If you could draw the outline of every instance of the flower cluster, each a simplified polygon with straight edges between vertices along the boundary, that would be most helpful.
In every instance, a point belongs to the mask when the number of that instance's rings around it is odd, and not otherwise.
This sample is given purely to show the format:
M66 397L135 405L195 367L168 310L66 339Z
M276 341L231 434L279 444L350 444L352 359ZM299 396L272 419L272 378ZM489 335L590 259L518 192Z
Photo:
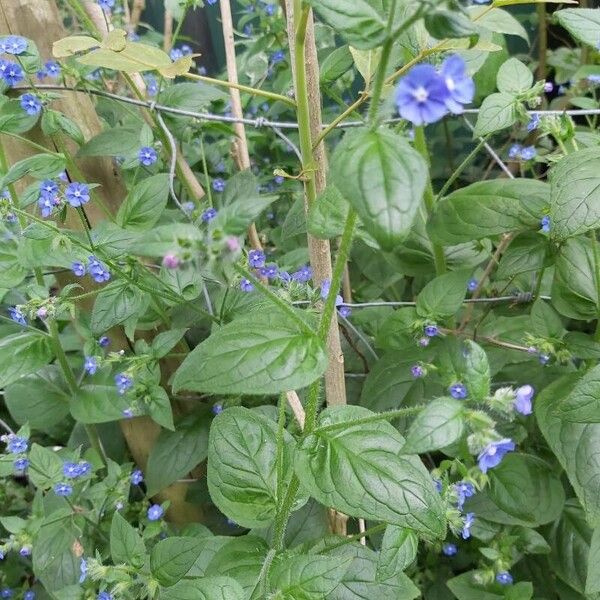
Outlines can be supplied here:
M534 146L528 146L524 147L519 144L513 144L508 151L508 158L511 160L515 160L528 161L532 160L537 156L537 152Z
M64 178L61 177L59 182L49 179L42 181L39 188L39 193L38 204L42 217L46 218L50 217L55 209L67 203L71 206L76 208L84 205L88 203L90 199L90 188L86 183L72 182L64 185Z
M29 464L28 454L29 446L27 438L22 435L10 433L10 434L1 436L0 440L6 444L5 452L11 455L13 460L13 467L15 472L21 474L28 468Z
M9 87L13 87L19 84L24 79L25 75L24 71L20 64L7 59L0 59L0 76L4 82ZM15 35L10 35L0 39L0 53L16 56L22 55L27 52L28 46L28 41L23 37Z
M87 273L98 283L104 283L110 280L111 276L108 267L94 255L89 255L87 266L83 263L79 261L72 262L71 269L74 275L78 277L82 277Z
M414 66L398 83L395 98L399 113L405 119L418 126L438 121L449 113L456 114L462 114L464 105L473 102L475 87L472 79L468 74L464 60L459 55L451 55L445 59L438 71L430 64L422 64Z

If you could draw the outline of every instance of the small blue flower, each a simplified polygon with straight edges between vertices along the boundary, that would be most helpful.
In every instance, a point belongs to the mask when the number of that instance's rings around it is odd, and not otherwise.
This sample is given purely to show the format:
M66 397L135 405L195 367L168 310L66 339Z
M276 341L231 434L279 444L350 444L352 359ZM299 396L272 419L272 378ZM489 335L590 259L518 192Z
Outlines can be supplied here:
M206 76L207 74L207 70L205 66L201 65L198 68L198 74L202 76Z
M184 56L187 56L192 54L192 48L187 44L183 44L181 47L181 51Z
M478 456L478 462L480 470L485 474L490 469L499 465L503 458L507 453L515 450L516 444L510 439L506 439L490 442Z
M80 277L84 276L86 273L86 268L84 264L80 261L76 261L71 264L71 269L75 276Z
M158 159L158 155L155 149L151 147L143 147L139 150L138 157L139 161L142 165L147 167L152 165L156 163Z
M223 412L223 405L219 403L212 405L212 411L214 415L217 415Z
M85 580L87 576L88 568L87 562L85 558L82 558L80 562L80 572L79 583L83 583Z
M113 596L109 592L103 591L99 593L97 597L97 600L113 600Z
M428 337L434 337L438 335L439 331L437 324L433 323L425 325L423 330L425 335Z
M70 496L73 492L72 486L66 483L57 483L53 489L56 495L64 497Z
M144 80L145 78L147 92L150 97L155 96L158 92L158 83L155 77L151 75L145 75Z
M415 65L400 81L396 89L395 100L400 116L416 125L421 125L438 121L448 112L447 101L451 101L451 95L445 82L432 65L427 64Z
M226 184L224 180L221 178L217 178L213 180L212 185L213 190L217 192L223 192L225 188Z
M194 211L195 207L194 203L190 201L183 203L182 207L185 214L189 215Z
M545 366L546 365L550 362L550 358L552 358L547 354L541 354L538 356L538 360L540 363L541 364Z
M120 373L115 376L114 380L117 387L118 393L123 396L133 385L133 381L131 377L124 373Z
M254 286L251 281L246 278L242 278L240 282L240 287L241 291L246 292L251 292L254 290Z
M434 486L437 492L441 494L441 493L443 489L443 485L441 480L434 478L433 479Z
M310 266L306 265L301 267L295 272L291 276L293 280L301 283L305 283L309 281L312 277L312 270Z
M276 64L281 62L285 60L285 52L282 50L278 50L274 52L271 55L270 59L272 64Z
M474 522L475 517L475 513L467 513L465 516L461 533L462 538L466 540L470 538L471 534L470 530Z
M259 250L251 250L248 254L248 262L251 267L255 268L259 268L263 267L265 263L266 257L263 251Z
M14 593L14 591L10 588L4 588L0 590L0 598L5 599L9 599L13 597Z
M513 406L517 412L523 415L528 415L532 414L532 399L535 393L534 388L530 385L525 385L518 388L515 393L515 400Z
M530 121L528 122L527 127L527 132L531 132L537 129L540 123L540 115L536 113L532 117Z
M448 557L454 556L458 553L458 549L456 545L451 543L447 543L443 545L442 551L445 556L450 556Z
M445 59L440 68L440 75L444 79L449 95L445 101L446 106L451 113L456 114L461 114L464 109L463 105L471 103L474 97L475 87L473 80L468 74L466 64L463 58L456 54L454 54Z
M526 161L531 160L537 155L537 152L534 146L526 146L528 147L524 147L521 151L521 158Z
M18 324L22 326L26 326L27 322L26 318L19 308L15 307L8 307L8 313L11 319Z
M9 453L14 454L20 454L26 452L28 449L28 442L25 438L15 435L11 434L8 438L7 445L7 449Z
M284 176L278 175L274 177L273 182L277 185L279 186L283 184L285 180Z
M92 470L92 464L87 461L81 461L78 466L79 466L79 476L82 477L88 475Z
M32 590L28 590L24 593L23 600L35 600L36 595L34 591Z
M465 503L466 499L471 497L475 495L475 488L473 484L465 481L461 481L454 485L454 490L456 494L457 498L457 506L458 510L462 511Z
M70 479L76 478L80 476L80 468L78 463L68 462L63 463L62 471L64 476Z
M90 201L90 195L89 188L85 183L73 182L68 185L65 190L65 196L69 204L73 207L79 207Z
M29 466L30 463L28 459L24 458L17 458L13 463L13 467L16 472L22 472L26 470Z
M345 319L349 318L350 317L352 313L352 309L350 307L342 305L338 308L338 312L341 317Z
M508 157L510 160L514 160L519 159L521 155L522 147L520 144L515 144L511 145L508 151Z
M201 220L206 223L210 222L211 221L217 216L217 212L215 208L212 207L207 209L203 212L201 216Z
M42 104L40 100L36 95L27 93L29 94L23 94L20 98L20 104L23 109L28 115L33 116L40 114L42 108Z
M100 347L105 348L109 346L110 344L110 338L107 336L102 336L98 339L98 343Z
M549 233L551 228L551 218L547 215L543 217L542 218L540 222L540 227L541 231L545 233Z
M425 376L425 371L421 365L416 364L411 367L411 375L416 378L421 378Z
M207 4L211 5L215 5L216 4L218 0L206 0Z
M92 255L88 257L88 269L90 274L94 280L98 283L102 283L108 281L110 278L110 273L105 265L94 256Z
M178 48L172 48L170 52L169 53L171 60L175 61L183 57L184 55L182 50Z
M598 74L591 74L587 76L587 78L588 82L594 84L600 84L600 75Z
M138 485L144 481L144 479L143 474L141 470L137 469L132 472L130 479L132 484L134 485Z
M506 571L502 571L504 572L499 572L496 576L496 581L502 585L510 585L513 583L513 579L512 575L508 572Z
M163 516L164 512L163 508L159 505L155 504L148 508L147 514L147 518L151 521L157 521Z
M469 280L467 286L468 291L472 292L476 290L478 286L478 280L473 278Z
M466 386L462 383L458 382L449 386L448 390L451 396L456 399L463 399L467 397L468 393Z
M544 92L549 93L551 93L552 92L554 88L554 84L552 82L546 81L544 84Z
M99 5L103 10L108 11L115 6L115 0L97 0Z
M0 50L5 53L15 55L19 55L23 53L27 50L28 43L26 39L20 36L10 35L3 39L0 43Z
M17 64L10 61L1 61L0 66L0 73L6 85L10 87L14 87L23 80L25 76L23 70L20 65Z
M264 9L267 15L269 16L273 16L276 12L276 8L275 4L266 3L262 3L264 4Z
M134 412L132 408L130 406L129 408L123 409L122 414L124 418L128 419L133 418L134 414Z
M261 276L265 277L268 279L272 279L276 278L279 272L277 265L273 264L269 264L264 266L265 267L260 268L260 272Z
M22 557L26 557L31 556L32 552L32 550L31 546L22 546L19 550L19 555Z
M46 72L47 76L55 78L59 77L61 73L61 68L59 64L55 61L49 60L44 65L44 71Z

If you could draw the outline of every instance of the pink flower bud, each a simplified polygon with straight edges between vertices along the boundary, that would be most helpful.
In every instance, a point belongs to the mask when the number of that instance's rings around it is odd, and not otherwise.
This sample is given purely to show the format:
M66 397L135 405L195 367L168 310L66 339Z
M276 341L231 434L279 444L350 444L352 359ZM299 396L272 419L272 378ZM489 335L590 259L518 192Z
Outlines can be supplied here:
M230 252L237 252L240 248L240 243L238 238L234 237L229 237L226 241L226 243L227 247Z
M45 319L48 315L48 311L46 307L40 307L37 312L37 317L41 319Z
M166 269L177 269L180 264L180 260L176 255L172 254L167 254L163 257L162 264Z

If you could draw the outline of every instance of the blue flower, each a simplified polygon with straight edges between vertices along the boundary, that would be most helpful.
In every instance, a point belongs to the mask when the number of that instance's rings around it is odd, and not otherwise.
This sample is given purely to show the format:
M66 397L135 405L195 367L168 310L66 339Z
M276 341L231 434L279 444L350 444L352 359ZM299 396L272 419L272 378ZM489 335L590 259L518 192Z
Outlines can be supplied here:
M411 375L416 378L420 378L425 376L425 371L422 366L417 364L418 365L413 365L411 368Z
M183 57L184 55L182 50L178 48L172 48L169 54L171 60L175 61Z
M15 307L9 307L8 312L11 319L18 324L22 326L26 326L27 322L26 318L19 308Z
M109 592L103 591L99 593L97 597L97 600L113 600L113 596Z
M242 278L240 282L240 287L241 291L246 292L251 292L254 290L254 286L251 281L246 278Z
M292 274L292 280L302 283L308 282L312 277L312 271L311 266L305 265Z
M105 265L94 256L92 254L88 259L88 269L90 274L94 280L98 283L102 283L108 281L110 278L110 273Z
M540 115L536 113L531 118L527 125L527 132L531 132L538 128L538 127L540 123Z
M183 203L182 207L184 212L188 215L189 215L194 211L195 207L194 203L190 201Z
M285 52L282 50L278 50L272 53L270 58L272 64L276 64L285 60Z
M17 64L10 61L2 61L0 64L0 71L2 78L6 84L10 87L16 86L19 83L24 79L24 72L20 65Z
M449 386L449 392L452 397L456 399L463 399L467 397L468 393L466 386L462 383L458 382Z
M546 81L544 84L544 92L549 93L551 93L552 92L554 88L554 84L552 82Z
M465 108L462 105L472 103L475 91L475 86L473 80L467 73L466 64L461 56L454 54L445 59L441 66L440 73L445 82L449 95L445 102L446 106L451 113L456 114L461 114Z
M542 218L540 222L540 227L541 231L545 233L549 233L551 228L551 218L547 215L543 217Z
M59 187L57 183L49 179L42 181L39 188L40 189L40 193L42 197L54 199L58 193Z
M470 530L474 522L475 517L475 513L467 513L465 516L461 533L462 538L466 540L470 538L471 534Z
M61 72L61 68L59 64L55 61L47 61L44 66L44 70L49 77L56 78L60 76Z
M223 408L222 404L218 403L212 406L212 410L213 414L217 415L223 412Z
M485 473L490 469L499 465L503 458L507 453L515 450L516 444L510 439L506 439L490 442L478 456L478 462L480 470Z
M10 35L3 39L0 45L0 49L5 53L15 55L19 55L23 53L27 50L28 43L26 39L20 36Z
M114 380L117 387L118 393L123 396L133 385L133 381L131 377L124 373L120 373L115 376Z
M15 435L11 434L8 438L7 445L7 449L9 453L14 454L20 454L26 452L28 449L28 442L25 438Z
M451 543L447 543L443 545L442 551L444 555L449 556L449 557L454 556L458 553L458 549L456 545Z
M224 180L221 178L217 178L213 180L212 185L213 190L217 192L223 192L225 188L226 184Z
M21 472L25 471L28 467L30 463L28 459L24 458L17 458L13 463L13 467L16 472Z
M530 415L532 412L532 399L535 393L534 388L530 385L525 385L520 387L516 390L515 395L514 407L517 412L524 415Z
M448 111L446 102L450 99L450 93L445 82L431 64L416 65L400 80L396 89L395 99L401 117L417 125L436 122L442 118Z
M513 583L513 579L512 575L508 572L506 571L502 571L504 572L499 572L496 576L496 581L502 585L510 585Z
M73 491L73 490L72 486L66 483L59 483L55 485L53 489L56 495L59 496L66 497L71 495Z
M63 463L62 471L64 476L70 479L76 478L80 476L80 468L78 463L68 462Z
M79 476L84 476L89 474L92 470L92 464L87 461L81 461L78 466L79 466Z
M205 66L202 65L198 67L198 74L202 76L206 76L207 74L207 70Z
M150 166L156 163L158 159L158 155L155 149L151 147L142 147L139 151L138 156L139 162L144 166Z
M148 508L147 514L147 518L151 521L157 521L163 516L164 512L163 508L159 505L155 504Z
M0 590L0 598L7 599L12 598L14 594L14 591L10 588L4 588Z
M144 78L146 83L146 87L148 95L152 97L158 93L158 83L155 77L151 75L146 75Z
M86 559L82 558L80 562L80 572L79 583L83 583L87 577L88 567Z
M28 115L33 116L37 115L41 112L42 108L42 104L38 97L33 94L23 94L20 98L20 104L23 109Z
M215 5L216 4L218 0L206 0L207 4L211 5Z
M428 337L434 337L438 335L439 331L437 324L433 323L425 325L423 330L425 335Z
M522 147L520 144L515 144L511 145L508 151L508 157L510 160L514 160L519 159L521 155Z
M276 10L276 6L274 4L264 3L264 9L266 13L269 17L274 15Z
M522 149L520 154L522 159L526 161L531 160L537 155L537 152L534 146L527 146Z
M472 292L476 290L478 285L478 280L473 278L469 280L467 286L468 291Z
M98 339L98 343L100 347L104 348L109 346L110 344L110 338L107 336L102 336Z
M278 186L283 184L285 180L284 176L278 175L274 177L273 182Z
M433 479L434 486L437 492L441 494L441 493L443 489L443 485L441 480L434 478Z
M254 268L258 268L263 267L265 263L266 257L263 251L259 250L251 250L248 254L248 262L250 266Z
M454 490L456 494L457 498L457 506L458 510L462 511L464 506L465 500L475 495L475 488L473 484L469 482L462 481L454 484Z
M206 223L210 222L212 220L217 216L217 212L215 208L212 207L207 209L203 212L201 216L201 220Z
M32 552L32 548L30 546L24 545L26 546L22 546L19 550L19 555L23 557L26 557L31 556Z
M84 276L86 272L86 268L84 264L80 261L76 261L72 263L71 268L72 272L78 277L80 277Z
M134 485L138 485L144 481L144 479L142 471L138 469L137 469L132 472L130 479L132 484Z
M273 264L269 264L271 265L266 265L260 269L260 272L261 276L265 277L268 279L274 279L278 274L278 269L277 265Z
M115 5L115 0L97 0L99 5L103 10L107 11L114 7Z
M341 305L338 309L338 312L341 317L345 319L349 318L350 317L352 313L352 309L350 307Z
M192 48L187 44L183 44L181 47L181 51L184 56L187 56L192 54Z
M36 596L34 591L32 590L28 590L24 593L23 600L35 600L35 598Z
M73 207L79 207L90 201L90 195L89 188L85 183L73 182L68 185L65 190L65 196L69 204Z

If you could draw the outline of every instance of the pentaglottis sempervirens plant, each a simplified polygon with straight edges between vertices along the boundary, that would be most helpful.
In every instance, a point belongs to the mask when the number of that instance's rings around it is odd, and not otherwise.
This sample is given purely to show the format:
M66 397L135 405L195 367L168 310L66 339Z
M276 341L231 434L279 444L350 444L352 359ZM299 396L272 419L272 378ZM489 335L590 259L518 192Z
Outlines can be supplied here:
M245 600L413 600L591 600L600 597L600 366L600 249L600 137L595 129L600 110L600 10L582 2L369 0L165 1L165 35L146 25L139 0L36 0L37 20L26 17L32 0L0 0L0 235L0 367L2 450L0 457L0 597L28 600ZM195 49L197 40L182 34L183 20L202 13L224 34L227 71L219 74Z

